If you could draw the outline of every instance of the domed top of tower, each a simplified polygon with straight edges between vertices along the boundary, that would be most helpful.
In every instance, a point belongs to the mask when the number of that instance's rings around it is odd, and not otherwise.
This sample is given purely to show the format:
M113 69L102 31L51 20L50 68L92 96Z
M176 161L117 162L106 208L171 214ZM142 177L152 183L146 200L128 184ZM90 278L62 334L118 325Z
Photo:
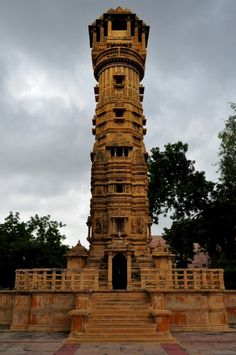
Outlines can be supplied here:
M119 6L120 7L115 8L117 9L112 9L112 8L107 11L107 13L112 14L116 13L120 13L131 14L132 13L130 9L124 8L123 8Z
M115 9L111 8L104 13L89 26L90 43L90 47L97 53L111 46L122 46L131 47L135 50L144 54L147 46L149 31L149 27L134 13L130 9L119 7Z

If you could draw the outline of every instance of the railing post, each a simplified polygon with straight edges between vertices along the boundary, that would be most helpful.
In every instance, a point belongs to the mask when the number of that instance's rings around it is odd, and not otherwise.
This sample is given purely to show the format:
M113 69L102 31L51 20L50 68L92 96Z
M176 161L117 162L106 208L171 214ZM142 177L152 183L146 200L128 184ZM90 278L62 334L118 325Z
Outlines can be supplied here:
M193 271L193 286L194 290L197 290L198 289L197 280L197 273L194 269Z
M51 288L54 292L55 290L55 271L52 271L52 281Z
M186 269L184 270L183 271L183 285L184 289L188 289L187 276L187 269Z
M83 290L84 288L84 279L82 271L80 274L80 290Z
M210 289L214 289L214 271L213 270L209 270L209 287Z
M174 281L175 285L174 283L174 288L178 289L179 288L178 279L178 270L174 270Z
M64 291L66 289L65 284L65 272L61 272L61 281L60 290Z
M170 282L171 274L172 270L165 270L165 290L167 291L171 288L170 286Z
M141 270L141 289L145 289L145 283L144 274Z
M35 269L33 269L32 272L31 276L32 275L31 281L32 281L30 284L30 288L31 290L36 289L37 289L37 274Z
M206 289L207 287L207 275L206 270L202 270L202 287Z
M224 270L220 269L219 272L219 282L220 280L219 285L220 289L224 289L223 290L225 289L224 280Z
M75 273L73 271L69 271L70 279L70 283L72 291L75 291L76 290L75 283Z

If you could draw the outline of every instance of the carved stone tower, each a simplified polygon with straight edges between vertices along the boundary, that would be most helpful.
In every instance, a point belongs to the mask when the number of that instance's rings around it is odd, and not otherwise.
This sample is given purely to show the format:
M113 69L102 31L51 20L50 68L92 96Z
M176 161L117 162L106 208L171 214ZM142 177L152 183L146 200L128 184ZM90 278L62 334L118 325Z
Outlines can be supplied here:
M91 190L91 209L87 224L90 247L89 252L79 243L67 253L68 261L66 269L25 269L16 270L16 278L15 289L7 292L0 301L1 322L4 317L8 319L12 308L11 330L71 331L67 342L136 342L148 341L167 343L176 342L169 330L228 331L225 304L223 269L172 269L172 255L166 246L159 244L150 249L151 231L151 222L148 205L146 152L143 139L146 132L142 104L144 89L141 84L144 74L149 27L133 13L129 10L118 7L107 11L89 27L90 41L94 74L98 83L95 88L96 110L93 120L95 141L91 155L92 163ZM5 305L9 296L9 306Z
M147 191L147 167L146 163L147 155L143 139L146 132L146 120L143 114L142 104L144 89L141 82L144 76L149 27L133 13L129 9L118 8L109 10L89 26L90 44L92 51L92 58L94 75L98 83L94 89L96 102L96 111L93 119L95 142L91 155L92 163L91 190L91 215L88 219L90 250L90 260L101 260L108 255L109 275L108 280L110 288L113 282L113 288L125 288L131 286L131 267L139 268L143 258L150 257L150 230L151 224L149 215ZM121 285L113 279L120 274L125 274L127 269L127 280Z

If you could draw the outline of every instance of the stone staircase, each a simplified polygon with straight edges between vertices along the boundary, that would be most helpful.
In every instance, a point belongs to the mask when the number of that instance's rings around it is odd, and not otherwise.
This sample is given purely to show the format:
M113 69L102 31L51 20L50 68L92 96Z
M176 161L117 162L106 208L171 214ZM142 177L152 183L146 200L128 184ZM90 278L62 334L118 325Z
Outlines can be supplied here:
M150 314L150 302L148 293L141 291L112 291L110 292L93 292L89 300L89 316L85 325L85 331L76 335L71 335L69 339L81 342L164 342L173 342L174 340L169 333L156 333L156 325L153 318Z

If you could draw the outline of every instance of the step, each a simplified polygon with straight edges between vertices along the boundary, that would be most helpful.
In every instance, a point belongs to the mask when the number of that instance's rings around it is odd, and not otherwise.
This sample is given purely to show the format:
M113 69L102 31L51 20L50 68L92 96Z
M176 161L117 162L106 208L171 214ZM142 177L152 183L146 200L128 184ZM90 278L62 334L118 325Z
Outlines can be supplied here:
M99 291L97 292L92 294L92 297L100 296L109 297L125 296L127 298L131 297L132 298L148 298L148 294L146 292L142 291L137 291L119 290L112 290L114 291L100 292Z
M156 333L156 325L153 319L150 315L150 300L149 295L145 292L139 292L125 291L102 292L98 292L92 293L89 302L89 309L90 315L85 326L85 333L78 336L79 341L83 342L98 342L102 341L106 342L125 341L160 341L161 338L159 333Z
M90 318L89 316L89 321L100 321L98 322L106 321L104 322L113 321L128 321L133 322L148 321L152 320L152 317L148 315L138 315L140 316L135 315L131 314L133 315L104 315L100 314L100 315L95 314L91 314Z
M109 312L117 312L115 313L121 312L126 313L126 312L130 313L137 312L147 312L149 307L148 306L135 306L119 305L121 304L115 305L109 305L111 306L105 305L99 305L95 304L97 305L91 305L93 306L89 308L90 310L90 312L97 312L99 313L104 312L102 313Z
M129 303L136 302L141 304L148 303L150 302L148 298L130 298L118 297L104 297L100 296L102 297L91 297L91 299L90 300L94 302L124 302Z
M90 343L112 343L141 342L146 342L167 343L176 343L176 340L169 334L156 333L151 335L149 334L143 336L141 335L136 336L133 334L123 334L101 335L98 336L94 335L87 335L85 334L77 336L70 336L66 342L67 343L74 342L85 343L89 342Z
M155 324L154 323L153 327L148 327L147 329L141 328L136 328L131 326L122 328L122 327L117 325L117 327L114 326L105 328L106 327L100 328L99 326L90 328L86 327L86 334L107 334L105 335L112 334L118 334L116 333L123 334L155 334L156 330Z
M113 319L114 320L119 321L121 322L122 320L127 321L132 321L130 320L137 322L141 320L144 321L149 321L153 319L151 315L147 314L129 314L131 315L123 314L116 314L116 315L109 313L111 314L107 314L103 315L102 313L98 314L91 314L89 318L88 317L88 321L92 321L96 320L102 322L106 322Z
M97 307L107 309L117 309L119 308L128 309L132 308L133 310L138 309L145 309L149 304L150 303L144 304L129 303L119 302L106 302L108 303L102 302L104 303L98 302L100 303L96 302L95 304L95 302L91 304L90 309L96 309Z
M111 307L112 308L108 308L104 309L103 308L97 309L90 308L89 310L91 317L93 314L100 315L126 315L128 316L133 314L142 315L148 315L149 313L149 309L129 309L117 308L115 309Z
M107 329L108 328L109 330L109 327L122 327L122 328L126 327L127 329L130 328L144 329L149 327L151 328L155 326L155 323L150 321L150 322L146 320L146 321L141 324L140 323L136 321L136 322L129 321L125 322L112 322L112 321L105 323L100 322L100 324L98 321L94 321L89 324L90 323L87 323L86 328L96 327L101 326L101 328Z
M145 300L140 300L132 299L134 300L116 299L118 300L110 299L102 299L98 300L94 299L89 300L93 302L93 304L112 305L118 304L125 305L133 305L146 306L151 301Z

